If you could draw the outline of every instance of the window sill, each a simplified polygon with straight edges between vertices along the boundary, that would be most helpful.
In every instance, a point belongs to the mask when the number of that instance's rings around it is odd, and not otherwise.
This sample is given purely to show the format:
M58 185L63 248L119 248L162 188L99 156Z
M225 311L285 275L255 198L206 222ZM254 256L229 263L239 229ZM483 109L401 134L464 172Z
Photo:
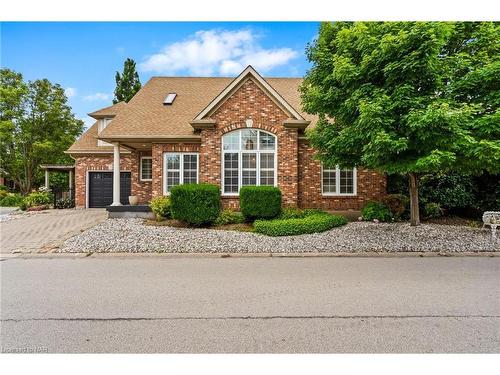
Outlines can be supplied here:
M140 179L140 182L152 182L152 179Z
M322 194L322 198L358 198L358 195L356 194Z

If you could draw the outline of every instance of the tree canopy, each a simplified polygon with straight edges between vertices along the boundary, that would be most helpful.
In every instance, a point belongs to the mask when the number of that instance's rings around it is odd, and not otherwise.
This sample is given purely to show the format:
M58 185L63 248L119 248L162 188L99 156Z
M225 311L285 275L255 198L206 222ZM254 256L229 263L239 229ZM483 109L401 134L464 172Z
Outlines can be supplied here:
M0 69L0 174L14 181L23 193L27 193L31 191L40 164L46 163L71 162L70 158L63 153L75 140L82 133L84 126L82 121L76 118L67 102L67 98L64 93L64 89L59 84L53 84L46 79L24 82L22 75L8 69Z
M321 24L318 37L307 49L307 55L313 66L307 74L301 88L304 111L319 116L318 126L308 134L312 144L319 150L318 156L325 164L349 167L360 166L385 172L407 174L415 178L421 173L457 171L471 173L479 173L484 170L494 174L500 172L500 25L492 22L337 22Z
M138 74L136 70L136 64L134 60L127 58L124 63L123 73L121 74L117 71L115 76L116 84L114 95L113 103L115 104L122 101L129 102L132 98L141 88L141 83Z

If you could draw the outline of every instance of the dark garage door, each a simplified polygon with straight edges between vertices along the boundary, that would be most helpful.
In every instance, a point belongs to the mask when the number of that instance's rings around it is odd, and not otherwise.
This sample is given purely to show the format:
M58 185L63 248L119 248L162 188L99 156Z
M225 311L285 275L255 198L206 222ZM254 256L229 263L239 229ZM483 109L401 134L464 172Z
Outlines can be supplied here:
M113 202L113 172L89 172L89 208L105 207L109 205ZM128 200L131 190L131 177L130 172L120 172L120 200L122 204L129 204Z

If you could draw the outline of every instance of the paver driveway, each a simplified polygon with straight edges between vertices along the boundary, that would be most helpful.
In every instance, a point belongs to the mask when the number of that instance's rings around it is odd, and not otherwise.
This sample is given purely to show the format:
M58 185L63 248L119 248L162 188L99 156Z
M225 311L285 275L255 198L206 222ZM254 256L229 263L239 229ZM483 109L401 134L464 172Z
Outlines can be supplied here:
M82 230L87 229L101 222L107 218L107 212L103 209L88 209L82 210L66 209L64 210L50 210L0 223L0 251L2 254L11 253L14 251L31 252L44 252L49 251L60 244L69 237L78 233Z

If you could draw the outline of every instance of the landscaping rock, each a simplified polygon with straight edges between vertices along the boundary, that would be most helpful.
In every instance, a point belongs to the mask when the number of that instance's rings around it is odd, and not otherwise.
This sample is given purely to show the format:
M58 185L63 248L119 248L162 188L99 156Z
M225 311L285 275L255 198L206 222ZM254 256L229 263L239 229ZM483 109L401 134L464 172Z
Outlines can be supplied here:
M242 253L253 252L257 253L332 252L364 252L368 251L385 252L469 252L500 251L500 241L491 239L490 230L460 226L429 224L412 227L406 223L387 223L355 222L321 233L283 237L269 237L253 233L207 229L176 228L165 226L144 225L142 219L108 219L102 223L66 241L59 252L159 252L182 253Z

